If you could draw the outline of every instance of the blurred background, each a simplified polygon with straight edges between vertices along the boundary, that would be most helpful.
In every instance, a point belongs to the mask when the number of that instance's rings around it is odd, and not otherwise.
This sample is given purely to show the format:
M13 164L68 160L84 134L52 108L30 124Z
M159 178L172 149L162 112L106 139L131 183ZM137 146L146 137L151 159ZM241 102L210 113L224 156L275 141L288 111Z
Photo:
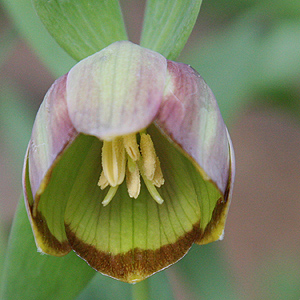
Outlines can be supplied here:
M192 65L204 78L215 94L232 138L236 155L237 172L233 198L223 241L204 246L194 246L185 258L166 272L168 280L172 286L175 299L300 299L300 127L300 1L291 0L281 1L247 0L204 0L195 28L182 54L177 60ZM12 1L0 0L0 274L12 219L21 193L21 176L23 160L35 115L46 91L57 77L67 72L74 63L56 44L40 23L29 0ZM137 0L123 0L121 4L131 40L138 43L143 16L145 1ZM98 282L94 281L82 295L80 299L96 299ZM124 290L119 299L127 299ZM102 280L101 274L97 280Z

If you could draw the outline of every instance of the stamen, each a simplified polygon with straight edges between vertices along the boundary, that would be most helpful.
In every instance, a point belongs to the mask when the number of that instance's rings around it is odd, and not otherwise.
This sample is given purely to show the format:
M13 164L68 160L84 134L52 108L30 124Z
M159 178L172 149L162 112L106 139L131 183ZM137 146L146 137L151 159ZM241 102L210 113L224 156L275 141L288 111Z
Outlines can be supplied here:
M122 141L122 139L118 138L117 139L113 141L114 151L116 153L118 168L118 177L117 184L119 185L123 182L125 177L126 163L126 159L125 150Z
M141 187L140 180L140 176L138 167L136 166L133 171L132 173L129 167L126 171L126 182L129 196L136 199L138 196L140 192L140 185Z
M111 186L115 186L121 184L125 177L125 166L126 168L125 151L122 141L119 137L111 141L104 141L102 149L102 165L104 174L108 181Z
M148 190L148 191L152 197L158 204L162 204L164 201L163 199L158 192L155 187L152 181L147 178L144 172L143 162L140 160L139 162L138 160L138 165L141 172L140 172L142 176L144 182Z
M109 183L106 177L105 176L103 171L102 170L98 183L98 187L99 185L102 190L106 188L109 184Z
M136 134L128 134L130 135L123 136L123 141L126 151L129 156L133 161L137 161L140 157L140 154L139 147L136 140Z
M126 174L126 181L128 193L131 198L138 198L141 187L141 181L140 176L141 174L148 191L153 198L158 204L162 204L164 201L156 188L164 184L164 180L159 160L156 154L152 140L149 134L144 131L140 131L140 146L138 145L136 135L134 134L130 134L126 136L121 136L110 141L103 141L102 154L102 171L99 179L98 184L102 190L109 186L111 186L102 202L104 206L108 205L115 195L119 186L124 180Z
M146 177L151 181L152 181L154 176L156 165L156 155L153 143L149 134L142 133L141 135L140 146L143 159L143 170Z
M161 170L159 158L156 155L156 167L153 179L152 181L155 186L157 187L161 187L164 183L165 181L163 177L162 170Z
M158 204L162 204L164 201L163 199L158 192L155 187L153 183L141 172L144 182L149 192L152 197Z
M105 206L109 204L115 195L118 189L118 186L114 186L116 187L110 187L110 188L103 201L102 202L103 206Z

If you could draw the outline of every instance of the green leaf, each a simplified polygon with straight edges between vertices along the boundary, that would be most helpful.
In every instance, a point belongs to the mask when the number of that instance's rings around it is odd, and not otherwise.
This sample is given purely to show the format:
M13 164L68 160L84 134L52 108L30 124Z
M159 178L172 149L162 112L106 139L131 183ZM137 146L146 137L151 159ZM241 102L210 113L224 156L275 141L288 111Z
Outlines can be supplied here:
M22 198L17 210L12 229L5 262L0 295L0 299L20 299L24 300L28 299L41 299L45 300L49 299L61 299L65 300L70 299L74 299L93 277L96 272L72 252L66 256L61 258L44 255L38 253L28 219L23 199Z
M141 40L141 46L151 49L160 53L168 59L173 60L179 55L187 41L196 21L200 8L202 0L194 0L190 1L182 0L148 0L146 10Z
M41 59L48 67L55 77L60 76L68 71L73 66L75 62L55 41L49 34L41 22L33 8L31 1L27 0L9 1L11 0L0 0L12 20L15 27L22 36L28 40L35 51L37 52Z
M49 32L56 40L60 46L64 49L76 60L80 60L98 51L116 41L128 39L126 33L123 20L118 1L116 0L105 1L93 0L77 0L71 1L59 0L55 1L39 0L33 0L37 12L42 21Z

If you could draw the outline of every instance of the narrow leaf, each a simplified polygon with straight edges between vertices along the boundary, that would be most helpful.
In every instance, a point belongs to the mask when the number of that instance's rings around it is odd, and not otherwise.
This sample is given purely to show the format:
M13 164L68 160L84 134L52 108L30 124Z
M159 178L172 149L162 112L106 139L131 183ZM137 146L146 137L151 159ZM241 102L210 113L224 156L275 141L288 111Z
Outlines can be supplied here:
M35 299L41 299L45 300L50 299L62 300L74 299L94 276L95 271L79 258L72 252L65 257L59 258L38 253L28 219L25 207L21 198L14 221L10 237L3 273L2 283L0 295L0 299L20 299L24 300Z
M116 41L121 40L126 40L127 38L123 20L118 0L103 1L93 0L87 1L83 0L67 1L57 0L59 1L33 0L37 12L42 21L49 32L56 40L60 46L66 50L75 60L80 60L98 51Z
M201 6L202 0L194 0L190 1L182 0L148 0L147 4L143 28L141 40L141 45L147 48L151 49L160 53L168 59L173 60L178 56L186 43L195 23Z

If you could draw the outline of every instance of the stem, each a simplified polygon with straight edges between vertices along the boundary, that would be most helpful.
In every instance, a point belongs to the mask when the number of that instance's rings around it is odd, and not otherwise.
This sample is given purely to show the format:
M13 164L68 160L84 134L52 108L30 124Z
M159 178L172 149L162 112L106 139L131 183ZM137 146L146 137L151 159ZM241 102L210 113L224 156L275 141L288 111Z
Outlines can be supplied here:
M147 279L132 285L132 299L135 300L148 300L150 299L149 294L149 290L148 281Z

